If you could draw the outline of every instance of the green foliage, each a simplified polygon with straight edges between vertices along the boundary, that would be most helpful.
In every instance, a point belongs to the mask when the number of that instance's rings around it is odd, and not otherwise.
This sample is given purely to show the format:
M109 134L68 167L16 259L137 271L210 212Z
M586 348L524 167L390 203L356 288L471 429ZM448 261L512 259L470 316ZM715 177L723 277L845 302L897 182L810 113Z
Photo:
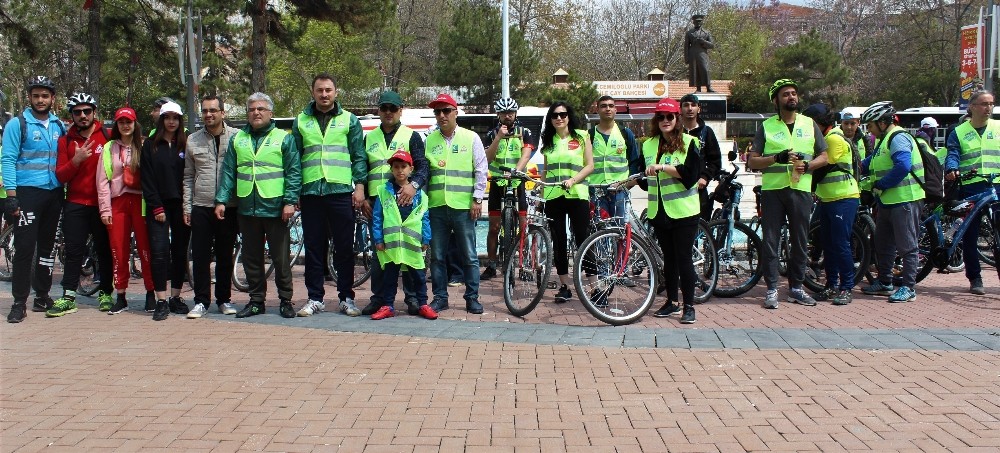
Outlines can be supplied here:
M582 80L572 73L570 73L565 87L557 87L547 86L547 88L538 98L532 99L525 97L526 101L522 101L522 105L529 105L533 104L542 105L550 105L556 101L563 101L570 105L579 116L582 124L586 123L584 116L590 111L590 107L600 96L592 81L586 81Z

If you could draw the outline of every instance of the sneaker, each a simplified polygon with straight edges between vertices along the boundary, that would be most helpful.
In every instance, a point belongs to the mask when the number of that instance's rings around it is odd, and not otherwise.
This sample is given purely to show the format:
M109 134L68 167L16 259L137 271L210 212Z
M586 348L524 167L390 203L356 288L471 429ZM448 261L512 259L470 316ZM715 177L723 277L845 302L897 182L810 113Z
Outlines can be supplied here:
M572 297L572 293L566 285L561 285L555 296L555 303L564 303L569 301Z
M913 301L916 299L916 294L914 290L908 287L904 286L900 286L891 296L890 294L888 301L891 303L903 303Z
M54 301L52 308L46 311L46 317L59 317L76 312L78 310L74 299L62 297Z
M188 306L183 301L179 296L171 296L168 301L169 309L171 313L178 314L186 314L190 311Z
M119 314L123 312L128 310L128 304L124 294L119 294L114 303L108 311L108 314L111 315Z
M607 291L599 288L596 288L590 293L589 298L591 302L594 306L599 308L603 308L608 306L608 296Z
M319 301L313 300L308 300L306 304L297 312L297 316L302 317L307 317L325 310L325 304Z
M880 282L881 281L877 281L871 285L860 288L863 294L870 295L890 296L894 291L894 286L891 284L887 285Z
M361 311L361 315L367 316L371 316L380 309L383 304L379 301L371 300Z
M825 301L832 300L839 292L833 288L825 287L822 291L817 292L812 296L817 301Z
M695 309L693 305L685 305L683 308L683 313L679 323L686 324L692 324L696 322L696 318Z
M986 293L983 285L982 278L970 280L970 293L976 295L985 295Z
M488 280L497 277L497 272L494 266L487 266L480 276L480 280Z
M380 320L388 318L394 317L395 315L393 307L386 305L382 305L377 311L371 315L371 320Z
M832 305L836 305L841 306L850 304L852 301L852 295L850 290L840 290L832 300Z
M188 312L186 317L189 319L197 319L203 316L208 313L208 308L204 304L200 303L195 303L193 308Z
M434 320L438 318L438 315L433 308L428 305L421 305L417 310L420 316L426 319L430 320Z
M407 314L413 316L420 315L420 307L411 303L407 303ZM436 317L437 316L435 312L435 319ZM424 306L430 306L425 304Z
M622 278L621 279L620 284L626 287L632 288L637 286L637 283L632 279L628 277L624 277Z
M448 301L437 300L433 300L429 305L437 314L445 310L449 309Z
M99 311L104 312L108 312L113 305L113 299L111 295L100 290L97 297L99 304Z
M653 314L654 317L661 318L668 317L673 314L681 311L681 309L674 301L669 301Z
M768 309L776 309L778 306L778 293L777 289L768 289L765 296L764 307Z
M361 315L361 310L357 308L355 304L354 299L350 298L345 299L347 300L341 300L339 304L339 310L343 313L349 316L354 317Z
M221 314L226 315L235 315L238 311L235 305L229 302L224 302L219 304L218 305L218 309Z
M241 310L234 316L237 318L244 318L253 316L265 313L266 309L264 303L260 302L250 302Z
M33 302L32 311L35 312L46 312L53 307L54 301L49 297L44 297L40 298L36 297Z
M480 302L473 300L475 301L470 301L466 303L466 311L471 314L482 314L484 311L484 309Z
M790 290L786 301L797 303L804 306L815 306L817 301L810 296L801 288L794 288Z
M287 319L296 317L296 313L290 300L285 299L281 299L279 303L279 312L280 316Z
M151 313L155 311L155 307L156 303L155 294L153 291L147 291L145 299L145 303L144 312Z
M161 321L167 319L170 313L170 309L167 300L160 300L156 301L155 307L152 318L155 321Z
M463 285L463 282L456 280L452 280L448 282L448 286L451 287L457 287Z
M20 323L25 319L27 310L25 302L13 304L7 318L7 323Z

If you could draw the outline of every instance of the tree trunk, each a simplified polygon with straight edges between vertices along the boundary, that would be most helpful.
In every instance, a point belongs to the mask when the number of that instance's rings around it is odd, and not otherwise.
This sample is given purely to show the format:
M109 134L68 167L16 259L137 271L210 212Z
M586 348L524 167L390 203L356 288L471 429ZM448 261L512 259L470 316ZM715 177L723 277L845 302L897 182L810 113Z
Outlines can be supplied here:
M252 29L251 44L251 75L250 88L251 92L264 92L266 83L266 78L267 34L269 18L267 12L267 4L266 0L254 0L251 10Z
M100 9L102 0L93 0L91 9L88 12L88 39L89 43L88 74L85 86L89 94L99 101L101 66L103 62L103 49L101 45L101 20Z

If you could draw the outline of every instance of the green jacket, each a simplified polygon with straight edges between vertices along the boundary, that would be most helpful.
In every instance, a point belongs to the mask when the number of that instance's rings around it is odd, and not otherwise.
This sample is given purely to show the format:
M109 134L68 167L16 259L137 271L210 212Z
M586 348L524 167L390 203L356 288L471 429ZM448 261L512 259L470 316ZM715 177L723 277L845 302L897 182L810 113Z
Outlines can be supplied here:
M313 195L322 196L334 194L352 193L355 189L355 184L366 184L368 172L367 157L364 145L364 136L362 127L357 117L351 114L348 136L348 146L350 155L352 179L354 184L334 184L321 180L304 185L301 189L301 195ZM291 134L294 138L296 148L300 153L303 148L303 139L298 127L298 118L293 121ZM311 101L303 110L304 114L314 116L315 101ZM340 113L342 107L339 102L335 102L332 113L334 117Z
M231 198L238 198L238 215L261 217L280 217L284 206L298 203L299 193L301 186L301 162L300 151L292 135L288 133L282 143L282 159L284 167L284 178L285 186L283 196L269 199L261 198L255 187L249 197L240 198L235 196L236 174L236 154L232 137L228 147L231 152L226 152L219 176L215 199L215 204L227 204ZM242 129L251 135L254 147L259 146L260 142L275 126L273 122L261 131L253 131L249 124Z

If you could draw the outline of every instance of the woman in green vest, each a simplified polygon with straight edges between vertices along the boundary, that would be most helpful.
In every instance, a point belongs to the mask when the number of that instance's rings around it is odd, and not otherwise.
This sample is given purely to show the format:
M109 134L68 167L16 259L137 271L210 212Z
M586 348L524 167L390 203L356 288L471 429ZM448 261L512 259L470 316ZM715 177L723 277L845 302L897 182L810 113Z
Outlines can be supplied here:
M541 135L542 153L545 162L544 179L551 183L561 183L561 187L549 187L545 189L544 196L546 200L546 216L550 218L549 226L554 244L554 262L561 285L555 297L555 303L566 303L572 296L569 285L573 284L568 272L567 238L566 232L567 217L578 248L586 238L590 214L587 177L594 169L591 141L586 130L580 128L579 121L570 105L563 101L555 101L548 110Z
M694 294L697 277L692 259L692 249L699 222L700 206L697 183L704 164L699 152L697 139L684 133L679 123L680 109L677 101L666 97L656 105L654 117L648 123L647 134L648 138L642 145L644 172L648 177L643 185L649 192L648 216L652 223L656 237L664 257L663 275L665 279L667 303L654 313L654 317L665 317L682 310L676 303L678 299L678 282L683 301L682 324L695 323Z

